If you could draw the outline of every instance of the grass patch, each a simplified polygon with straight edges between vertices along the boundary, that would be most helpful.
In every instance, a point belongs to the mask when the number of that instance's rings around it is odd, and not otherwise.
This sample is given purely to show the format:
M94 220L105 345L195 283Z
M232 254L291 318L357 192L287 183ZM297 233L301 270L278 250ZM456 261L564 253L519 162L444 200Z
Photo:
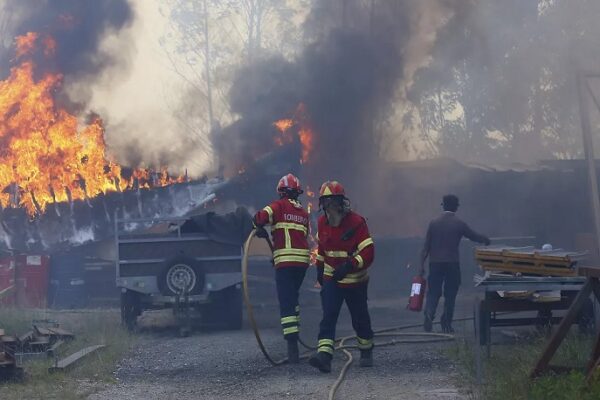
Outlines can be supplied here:
M448 356L456 361L460 368L459 384L475 398L490 400L570 400L575 399L588 400L600 398L600 380L588 387L585 382L585 377L582 371L588 361L593 343L593 337L576 334L572 334L567 336L552 360L552 364L578 369L566 375L547 375L533 381L529 380L529 374L542 353L547 341L547 337L533 336L510 344L492 345L491 358L487 359L485 352L485 347L482 347L482 361L484 372L484 382L479 389L476 385L476 377L473 341L459 340L452 347L447 350Z
M107 383L113 382L113 372L117 363L133 344L134 337L121 327L119 313L114 311L62 312L36 311L3 309L0 312L0 327L4 328L6 333L20 335L31 329L32 319L49 319L57 321L61 327L75 334L75 339L60 348L56 358L60 359L87 346L103 344L108 346L86 357L72 369L65 373L49 373L48 369L53 363L52 359L42 358L25 362L24 367L26 376L23 382L0 383L0 399L54 399L69 400L82 399L101 388Z

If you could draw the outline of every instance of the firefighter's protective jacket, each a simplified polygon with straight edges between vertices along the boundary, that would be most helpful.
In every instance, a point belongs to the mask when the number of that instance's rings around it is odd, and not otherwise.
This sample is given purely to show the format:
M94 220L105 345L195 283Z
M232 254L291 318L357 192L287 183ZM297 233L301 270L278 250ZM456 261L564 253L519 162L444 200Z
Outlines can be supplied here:
M274 251L274 262L276 268L295 266L301 266L308 267L310 260L308 240L307 239L309 231L309 221L308 214L299 202L287 198L283 198L272 203L255 214L254 223L259 226L267 225L271 225L271 229Z
M368 283L369 276L367 271L374 259L374 243L369 233L365 218L350 210L343 218L339 227L329 226L326 216L322 215L318 221L318 245L317 268L324 268L323 280L332 280L334 270L348 260L354 266L344 279L338 282L339 287L353 287Z

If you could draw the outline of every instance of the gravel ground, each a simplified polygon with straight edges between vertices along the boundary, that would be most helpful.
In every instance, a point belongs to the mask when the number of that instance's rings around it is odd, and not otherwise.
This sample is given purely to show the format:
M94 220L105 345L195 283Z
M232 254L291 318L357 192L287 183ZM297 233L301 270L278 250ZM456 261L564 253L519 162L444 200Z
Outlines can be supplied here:
M174 329L156 329L159 314L143 317L142 325L155 327L143 330L137 345L120 364L115 374L118 383L106 386L103 390L90 396L90 400L128 399L132 400L169 399L262 399L266 398L315 399L326 399L330 388L337 378L346 358L340 351L335 355L332 374L323 374L313 368L304 360L298 365L270 366L260 353L253 334L247 325L242 331L195 332L188 338L178 338ZM415 399L448 400L468 398L453 385L455 366L442 355L443 343L413 345L403 344L374 350L375 367L371 368L359 368L356 363L352 365L336 396L340 399ZM370 303L374 329L421 322L419 314L404 311L405 299L390 299ZM285 345L277 325L278 315L276 305L257 302L260 306L255 311L259 318L263 340L274 357L284 355ZM320 312L314 292L302 294L309 304L302 307L303 336L310 344L315 342ZM343 308L338 327L338 336L350 335L351 327L347 310ZM354 351L355 361L359 354Z

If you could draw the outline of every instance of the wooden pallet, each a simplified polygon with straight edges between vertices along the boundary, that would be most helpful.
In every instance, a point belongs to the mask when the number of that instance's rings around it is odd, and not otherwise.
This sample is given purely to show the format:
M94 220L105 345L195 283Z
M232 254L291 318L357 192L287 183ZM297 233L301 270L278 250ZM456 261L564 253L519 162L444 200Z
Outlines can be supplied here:
M488 246L490 247L479 248L475 250L475 258L482 269L488 271L532 274L546 276L577 276L577 263L586 257L586 253L582 253L570 252L559 249L555 250L543 250L527 247Z
M561 276L568 277L577 276L577 268L549 267L542 264L534 265L528 265L507 263L499 264L495 263L493 264L481 263L480 261L480 267L484 270L494 272L503 272L522 273L547 276Z

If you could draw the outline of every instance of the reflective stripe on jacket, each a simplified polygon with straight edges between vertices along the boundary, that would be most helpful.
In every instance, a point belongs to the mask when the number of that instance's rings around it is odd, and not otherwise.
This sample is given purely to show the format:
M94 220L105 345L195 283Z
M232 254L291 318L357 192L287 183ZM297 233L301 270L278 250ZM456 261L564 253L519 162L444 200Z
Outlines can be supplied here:
M308 267L310 260L309 247L307 238L309 231L309 221L308 214L299 202L285 198L276 201L265 207L256 214L254 220L256 225L270 225L271 229L274 251L274 260L276 268L292 266L301 266Z
M369 233L365 218L356 213L351 211L342 219L340 226L334 227L329 225L325 216L321 216L318 221L318 244L317 267L324 268L324 280L331 280L334 272L337 267L349 261L353 264L353 268L344 279L337 283L342 287L351 287L366 283L369 279L367 270L371 265L374 259L374 243Z

